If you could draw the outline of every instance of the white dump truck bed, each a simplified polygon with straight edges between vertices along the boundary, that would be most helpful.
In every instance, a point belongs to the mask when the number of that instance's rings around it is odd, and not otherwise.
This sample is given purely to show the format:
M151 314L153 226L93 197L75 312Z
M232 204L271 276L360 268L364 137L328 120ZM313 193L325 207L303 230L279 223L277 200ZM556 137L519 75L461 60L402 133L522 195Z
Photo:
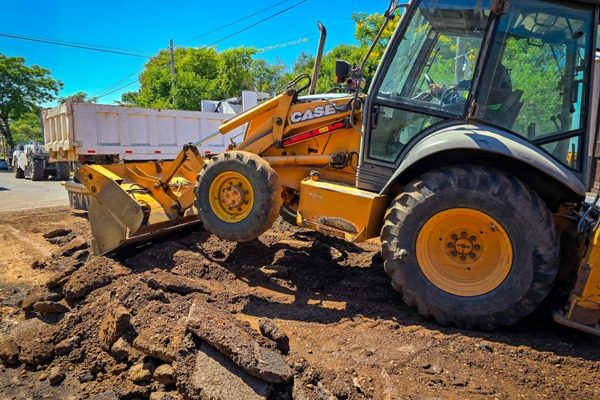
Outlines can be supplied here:
M45 145L53 161L78 161L103 157L112 157L112 161L174 159L184 144L196 141L216 131L221 124L235 115L231 113L170 110L161 110L87 103L67 102L59 106L42 111ZM231 139L242 133L244 129L238 129L226 135L219 135L199 147L200 152L218 153L227 149ZM247 109L257 104L258 94L253 92L243 92L243 108Z

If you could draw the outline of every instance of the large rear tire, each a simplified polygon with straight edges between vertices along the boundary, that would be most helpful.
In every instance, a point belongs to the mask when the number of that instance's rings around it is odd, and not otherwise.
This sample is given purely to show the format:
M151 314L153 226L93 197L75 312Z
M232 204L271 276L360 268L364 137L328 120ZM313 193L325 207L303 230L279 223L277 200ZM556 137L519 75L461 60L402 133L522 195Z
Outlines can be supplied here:
M545 204L536 193L519 180L496 169L472 165L456 165L428 172L412 182L393 201L386 214L381 236L385 269L392 280L392 285L401 295L405 303L416 308L421 315L434 318L441 325L454 324L463 328L478 327L485 330L513 324L536 309L552 288L558 267L558 241L551 214Z
M31 164L32 164L31 179L33 181L39 181L44 180L46 176L45 174L44 161L38 159L34 159Z
M70 176L70 167L69 162L57 162L55 168L56 166L56 178L57 178L62 181L66 181L69 180Z
M232 151L220 154L204 166L198 177L198 184L196 190L196 204L200 218L207 230L223 239L238 242L253 240L270 228L277 217L282 204L281 187L277 174L266 161L251 153L239 151Z

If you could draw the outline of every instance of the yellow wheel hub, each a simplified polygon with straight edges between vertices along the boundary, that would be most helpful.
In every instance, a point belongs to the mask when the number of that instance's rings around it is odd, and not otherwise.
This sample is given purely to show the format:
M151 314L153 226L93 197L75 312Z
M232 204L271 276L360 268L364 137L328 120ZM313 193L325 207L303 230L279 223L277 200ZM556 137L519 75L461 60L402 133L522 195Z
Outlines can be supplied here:
M426 222L417 236L416 251L417 260L421 270L430 282L440 289L452 294L465 297L483 295L497 288L507 278L512 266L513 252L511 240L503 227L494 219L485 213L477 210L465 208L454 208L437 213Z
M249 214L252 209L254 202L254 195L252 187L249 181L243 174L232 171L228 171L220 174L214 179L209 188L209 199L211 208L217 217L222 220L229 223L235 223L244 220Z

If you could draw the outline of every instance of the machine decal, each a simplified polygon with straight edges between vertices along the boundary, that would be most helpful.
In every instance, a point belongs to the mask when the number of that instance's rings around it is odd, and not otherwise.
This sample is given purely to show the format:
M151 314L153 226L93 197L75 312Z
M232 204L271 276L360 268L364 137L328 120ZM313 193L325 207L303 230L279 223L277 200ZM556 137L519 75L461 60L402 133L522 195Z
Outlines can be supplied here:
M290 119L291 123L297 123L335 114L337 109L332 105L327 105L325 106L318 106L312 109L308 109L304 112L298 111L291 114Z

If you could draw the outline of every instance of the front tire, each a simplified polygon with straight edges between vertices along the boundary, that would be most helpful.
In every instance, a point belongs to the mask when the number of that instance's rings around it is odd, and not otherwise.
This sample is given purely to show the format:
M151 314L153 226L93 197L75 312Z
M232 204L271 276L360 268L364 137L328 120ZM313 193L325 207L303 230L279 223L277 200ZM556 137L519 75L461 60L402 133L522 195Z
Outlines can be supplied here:
M485 330L513 324L536 309L551 289L558 269L558 241L551 214L539 196L519 180L496 169L472 165L456 165L428 172L408 185L393 201L386 215L381 235L385 270L391 278L393 287L401 294L405 303L416 308L421 315L435 318L441 325L454 324L462 328L478 327Z
M15 178L18 179L23 179L25 178L25 174L24 170L15 165Z
M255 239L271 227L278 215L282 204L281 187L277 174L266 161L251 153L240 151L230 151L218 155L210 162L205 164L198 177L198 184L196 188L196 203L199 217L208 231L223 239L236 242L242 242Z
M44 160L34 159L31 164L32 164L31 179L33 181L40 181L46 179L45 170Z

